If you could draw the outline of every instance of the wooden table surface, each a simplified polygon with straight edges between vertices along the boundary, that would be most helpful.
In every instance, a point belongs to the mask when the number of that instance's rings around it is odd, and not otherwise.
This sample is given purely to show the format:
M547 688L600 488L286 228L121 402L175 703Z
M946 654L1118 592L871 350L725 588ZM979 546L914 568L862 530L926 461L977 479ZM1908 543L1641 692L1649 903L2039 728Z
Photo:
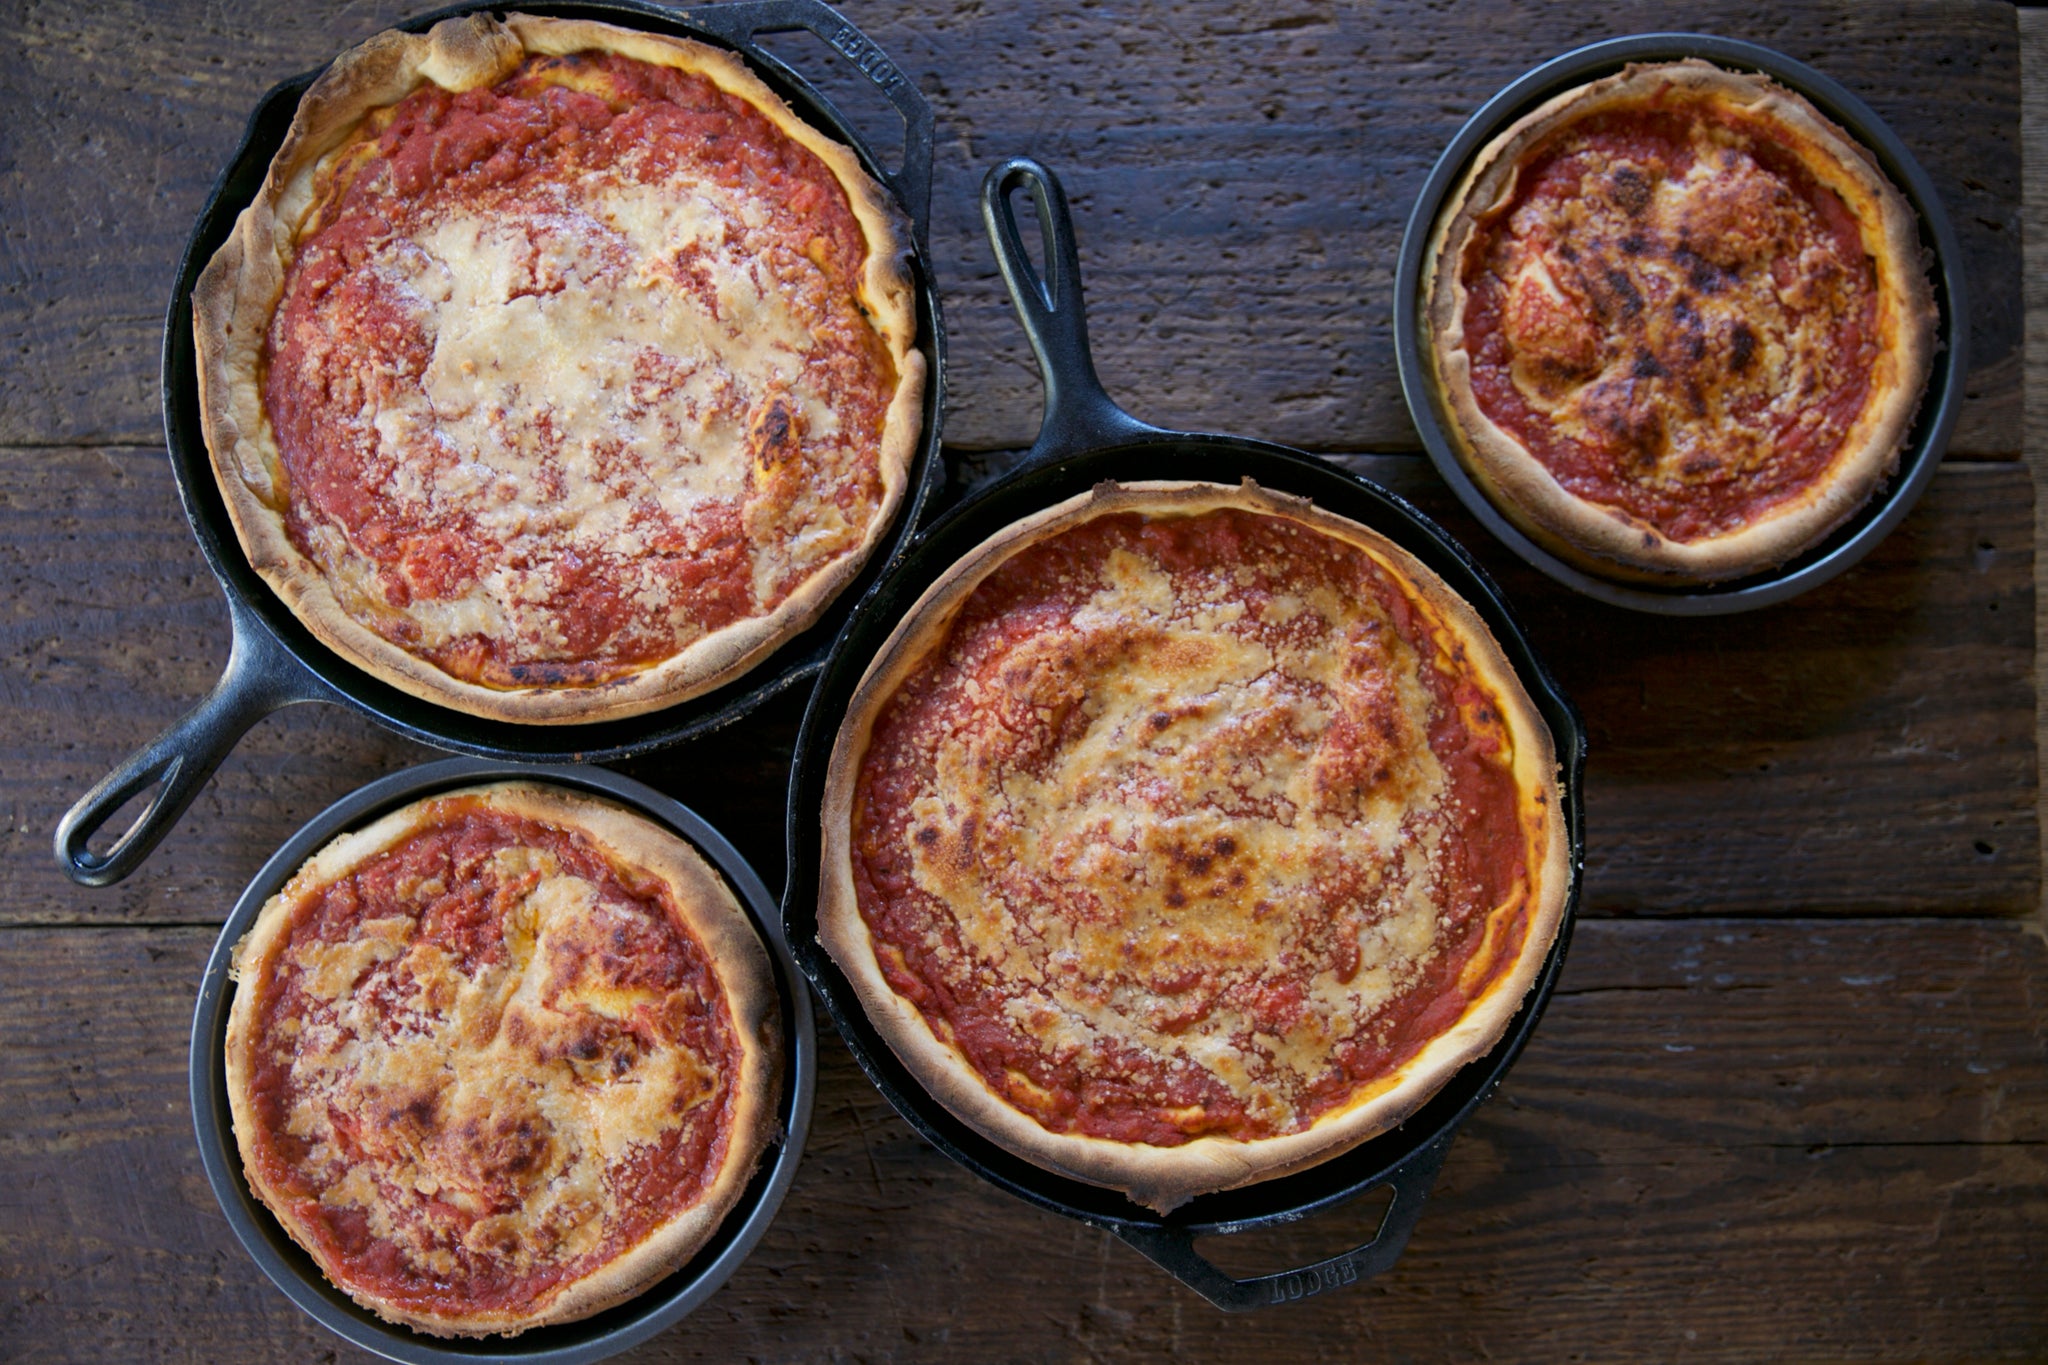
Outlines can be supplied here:
M848 10L935 102L940 128L931 238L953 359L945 435L963 482L1031 440L1040 391L972 207L983 169L1015 152L1052 164L1072 194L1102 376L1145 419L1260 436L1346 460L1419 502L1492 567L1590 725L1589 856L1583 917L1558 991L1526 1056L1462 1133L1404 1259L1379 1280L1250 1317L1223 1316L1106 1234L1024 1206L950 1164L889 1111L827 1031L813 1133L793 1191L767 1239L710 1303L628 1359L2048 1359L2048 953L2041 930L2036 765L2034 484L2023 456L2022 24L2004 3L1447 4L849 0ZM235 1243L200 1174L184 1095L192 994L217 927L253 870L305 819L363 782L430 756L344 709L309 705L259 724L140 874L99 893L63 881L47 850L61 810L208 689L226 659L226 610L182 519L161 445L155 354L175 253L258 93L423 4L394 0L170 0L154 6L13 0L0 23L16 59L0 70L0 810L0 1358L235 1361L363 1358L294 1310ZM1521 568L1456 508L1417 449L1394 379L1389 298L1401 223L1436 153L1484 98L1527 67L1585 40L1663 27L1751 38L1818 65L1876 107L1931 173L1962 239L1973 303L1969 395L1946 462L1919 508L1862 567L1789 605L1727 620L1664 621L1593 606ZM709 814L779 886L783 784L798 708L791 700L737 728L626 769ZM1357 1207L1207 1248L1235 1270L1278 1268L1362 1241L1371 1214ZM817 70L825 51L791 42L791 58Z

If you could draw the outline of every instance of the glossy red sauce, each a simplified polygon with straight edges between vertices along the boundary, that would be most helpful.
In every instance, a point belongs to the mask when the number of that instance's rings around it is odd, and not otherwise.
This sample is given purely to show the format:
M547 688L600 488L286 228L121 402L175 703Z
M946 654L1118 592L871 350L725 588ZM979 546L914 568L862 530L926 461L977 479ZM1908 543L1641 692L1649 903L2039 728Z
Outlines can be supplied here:
M1854 212L1775 138L1769 125L1732 112L1689 108L1603 112L1570 125L1538 147L1518 176L1511 199L1480 222L1465 255L1462 278L1469 292L1465 322L1474 394L1482 411L1551 471L1566 489L1586 500L1623 509L1680 543L1734 531L1825 475L1866 403L1879 348L1877 282ZM1654 435L1624 420L1592 433L1562 431L1516 385L1511 369L1514 353L1502 322L1510 257L1525 247L1560 262L1568 287L1587 300L1612 348L1634 348L1634 380L1660 417L1679 422L1702 413L1701 387L1742 383L1754 362L1745 348L1721 371L1704 359L1693 310L1701 298L1722 292L1742 273L1769 272L1780 289L1793 283L1800 252L1812 249L1805 266L1826 272L1827 286L1814 306L1826 311L1828 338L1824 383L1795 404L1765 411L1769 393L1743 393L1727 406L1736 423L1768 432L1770 459L1701 473L1655 471ZM1598 176L1617 162L1641 168L1651 178L1683 178L1697 160L1694 132L1701 118L1713 118L1736 137L1740 150L1804 210L1799 239L1764 259L1731 265L1704 260L1684 234L1650 230L1572 235L1545 221L1562 206L1603 191ZM1643 268L1653 262L1675 265L1672 273Z
M859 525L880 502L879 435L897 376L857 297L868 245L843 189L826 166L746 103L697 76L609 54L531 59L498 86L455 94L429 84L371 119L354 148L324 173L267 340L264 397L288 481L287 534L318 564L313 530L333 528L379 567L377 585L391 608L462 595L493 568L532 569L532 547L501 544L463 502L394 500L388 492L407 476L373 421L399 391L420 390L436 341L388 265L391 245L454 215L550 227L587 187L625 181L680 189L703 183L739 186L780 206L781 214L749 230L749 246L790 284L816 343L803 362L833 396L848 457L836 463L830 500ZM477 634L429 644L405 616L348 608L368 628L463 680L498 687L591 685L665 659L697 636L772 609L817 567L808 565L756 595L754 558L800 526L749 537L738 499L709 498L682 512L665 506L622 446L606 479L644 545L630 557L654 568L661 592L633 591L610 548L566 548L548 561L550 639ZM689 372L646 356L621 404L646 404L682 385ZM659 264L671 287L716 314L716 298L688 248ZM721 389L722 420L744 429L754 396L735 385ZM563 439L543 411L522 435L549 459ZM583 245L582 270L638 269L634 262L608 260L601 237ZM547 293L574 286L541 273L526 292ZM413 451L404 460L453 461L464 453Z
M365 921L401 915L415 922L412 943L434 943L451 955L462 976L506 961L505 916L539 881L539 873L503 876L491 859L502 848L529 848L552 853L562 868L597 888L599 902L631 911L596 953L599 976L622 987L660 992L664 1005L639 1004L622 1020L588 1012L566 1055L588 1060L683 1048L720 1076L736 1076L741 1055L718 980L657 879L616 866L581 835L484 808L474 801L450 801L448 818L300 902L273 978L261 983L251 1050L256 1157L273 1190L283 1192L323 1264L340 1282L421 1313L521 1311L643 1241L652 1230L695 1204L723 1156L731 1120L732 1088L719 1103L699 1104L656 1140L631 1147L603 1177L610 1199L601 1240L583 1255L551 1254L536 1232L524 1269L463 1243L481 1219L521 1209L520 1180L551 1136L522 1118L484 1134L454 1133L473 1158L470 1189L484 1191L484 1207L471 1209L394 1183L385 1155L434 1142L440 1130L434 1099L424 1097L399 1112L328 1112L339 1151L320 1153L286 1126L304 1091L297 1072L308 1026L335 1022L336 1006L309 994L291 955L308 944L342 944L358 938ZM385 1037L418 1036L444 1025L449 1001L433 999L394 961L374 965L356 981L348 996L372 1001ZM321 1202L350 1171L366 1165L391 1216L427 1231L428 1241L454 1256L453 1271L436 1271L375 1234L362 1207ZM437 879L446 888L432 895L416 888Z
M1207 1134L1253 1140L1304 1127L1405 1063L1462 1013L1469 999L1457 979L1484 939L1488 914L1526 885L1528 855L1514 780L1491 701L1452 664L1437 662L1432 620L1364 552L1280 518L1225 509L1198 517L1147 519L1135 514L1108 515L1041 541L1008 561L974 590L941 649L906 680L879 718L856 788L854 880L860 911L879 945L885 976L997 1091L1053 1132L1173 1146ZM1086 722L1078 715L1039 717L1010 697L1003 666L1020 641L1065 633L1076 610L1104 583L1103 563L1122 548L1169 572L1180 600L1236 599L1247 611L1226 629L1254 640L1354 651L1370 672L1373 649L1310 609L1283 620L1274 598L1319 583L1372 608L1355 632L1393 631L1415 646L1431 704L1427 742L1448 775L1438 892L1441 920L1437 951L1424 970L1359 1033L1329 1046L1325 1067L1292 1096L1293 1125L1278 1128L1207 1071L1176 1057L1109 1043L1061 1059L1008 1016L1003 993L960 988L946 964L963 952L956 912L914 881L911 842L921 837L912 802L934 788L938 752L972 732L1013 734L1015 771L1045 771ZM1273 909L1307 928L1286 960L1266 962L1251 983L1223 981L1200 959L1146 969L1150 989L1174 992L1189 1025L1223 1004L1250 1013L1251 1032L1282 1035L1302 1020L1307 986L1322 971L1347 981L1359 969L1358 933L1378 893L1369 876L1400 877L1397 864L1371 869L1339 861L1319 875L1309 895ZM1197 847L1174 845L1154 873L1172 907L1246 886L1245 852L1228 835ZM1342 811L1358 790L1391 781L1368 708L1357 725L1340 716L1321 739L1330 770L1359 786L1334 791L1326 810ZM1079 921L1100 913L1090 888L1059 884L1045 869L1019 868L1004 888L1010 902ZM1525 927L1518 913L1472 992L1481 992L1515 959ZM1273 818L1275 804L1239 787L1215 800L1225 816ZM1148 797L1161 818L1187 813L1181 794L1163 787ZM1306 678L1289 680L1289 696L1314 702L1320 685ZM1254 566L1248 584L1232 577L1238 565ZM1009 1084L1011 1071L1029 1078L1031 1091Z

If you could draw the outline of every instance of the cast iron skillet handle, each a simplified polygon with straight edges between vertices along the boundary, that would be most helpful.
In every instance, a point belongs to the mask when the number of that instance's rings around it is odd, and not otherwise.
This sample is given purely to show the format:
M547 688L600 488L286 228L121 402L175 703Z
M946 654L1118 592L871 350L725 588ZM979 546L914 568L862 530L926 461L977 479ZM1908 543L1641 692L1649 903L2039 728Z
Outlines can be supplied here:
M1158 431L1130 416L1108 396L1096 374L1087 329L1075 236L1064 190L1051 171L1031 158L1013 157L992 168L983 181L981 196L983 219L1003 278L1042 373L1045 405L1040 432L1025 462L1037 464ZM1042 277L1025 251L1010 195L1021 184L1032 195L1040 226L1047 279Z
M333 699L324 684L304 669L251 615L252 610L231 597L232 648L225 673L209 695L150 744L129 758L77 802L62 819L53 838L57 861L73 882L90 887L106 887L130 875L174 825L227 754L257 721L281 707L307 701ZM158 793L106 854L94 854L86 844L124 804L155 785Z
M921 242L927 235L935 135L933 107L877 44L821 0L729 0L716 5L690 8L684 12L691 24L727 40L756 60L779 67L784 65L752 42L757 34L803 30L810 32L838 52L881 92L902 118L904 126L903 159L898 169L883 176L911 217Z
M1194 1249L1191 1233L1173 1228L1117 1227L1117 1235L1215 1305L1229 1311L1244 1311L1313 1297L1331 1289L1369 1279L1391 1268L1400 1256L1416 1224L1454 1135L1449 1132L1402 1163L1385 1183L1394 1196L1371 1240L1351 1252L1291 1270L1240 1280L1226 1274Z

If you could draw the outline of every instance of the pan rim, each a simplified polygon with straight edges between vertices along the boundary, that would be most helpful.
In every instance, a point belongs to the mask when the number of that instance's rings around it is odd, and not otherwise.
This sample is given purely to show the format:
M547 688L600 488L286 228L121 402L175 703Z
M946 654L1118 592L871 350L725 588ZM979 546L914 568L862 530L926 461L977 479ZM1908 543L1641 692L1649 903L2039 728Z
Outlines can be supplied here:
M201 1162L209 1186L236 1239L273 1285L304 1313L353 1345L408 1365L456 1365L480 1361L516 1361L531 1365L588 1365L655 1336L688 1315L721 1288L760 1241L779 1212L801 1162L814 1105L818 1065L815 1017L808 989L783 937L776 901L756 871L716 827L685 805L631 778L604 769L456 757L413 766L355 789L307 821L266 860L236 901L210 953L196 1000L188 1050L188 1100ZM713 1239L686 1264L627 1302L577 1322L534 1329L513 1338L435 1338L377 1318L333 1286L248 1189L227 1113L224 1058L225 1034L234 987L227 976L234 949L266 902L312 855L345 830L362 827L393 808L436 792L509 777L568 787L623 803L683 837L719 872L761 934L773 964L782 1014L787 1083L778 1111L782 1130Z
M1409 213L1397 261L1394 286L1395 355L1404 402L1429 458L1468 512L1516 556L1559 584L1606 604L1652 614L1693 617L1730 614L1772 606L1832 580L1867 556L1915 506L1941 464L1967 386L1969 303L1959 247L1944 205L1922 167L1887 124L1853 92L1806 63L1759 44L1700 32L1658 31L1607 39L1568 50L1533 67L1488 98L1459 128L1433 166ZM1898 468L1846 524L1784 565L1723 584L1660 588L1611 579L1570 564L1547 550L1508 520L1465 468L1446 429L1422 361L1422 274L1430 236L1447 197L1473 156L1505 126L1549 96L1639 61L1676 60L1697 57L1766 75L1809 99L1875 158L1915 212L1940 311L1939 349Z

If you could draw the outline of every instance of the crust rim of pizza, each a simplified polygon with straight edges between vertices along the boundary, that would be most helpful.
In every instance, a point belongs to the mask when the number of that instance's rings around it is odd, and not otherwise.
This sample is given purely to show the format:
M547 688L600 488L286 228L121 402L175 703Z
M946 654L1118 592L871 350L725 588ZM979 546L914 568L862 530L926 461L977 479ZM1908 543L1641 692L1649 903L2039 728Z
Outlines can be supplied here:
M234 951L230 976L236 985L225 1034L225 1082L242 1173L253 1193L336 1287L380 1317L435 1336L513 1335L531 1328L578 1320L635 1297L686 1263L711 1238L738 1201L779 1130L783 1072L779 999L772 960L730 887L696 849L676 834L627 807L572 789L522 779L460 788L417 799L360 829L337 837L306 861L265 905ZM441 802L480 797L491 810L555 825L582 834L610 856L656 875L709 960L727 1000L741 1056L725 1156L696 1203L634 1247L563 1289L537 1314L489 1310L460 1314L422 1314L405 1309L339 1279L302 1236L286 1202L269 1186L251 1146L258 1127L251 1097L255 984L269 982L285 944L293 906L377 854L397 846L429 824Z
M1688 58L1676 61L1629 65L1620 72L1561 92L1510 124L1476 155L1439 212L1424 254L1424 361L1430 389L1449 411L1444 427L1454 449L1494 506L1546 549L1579 566L1609 577L1664 584L1712 583L1775 567L1813 547L1859 511L1895 470L1916 418L1938 346L1939 319L1913 209L1858 142L1814 108L1803 95L1767 77ZM1681 542L1622 510L1594 503L1567 491L1526 447L1482 412L1474 395L1464 329L1468 292L1451 263L1462 260L1479 218L1510 191L1523 156L1555 129L1599 109L1645 102L1674 85L1773 122L1804 167L1851 205L1879 275L1878 361L1870 395L1830 465L1812 484L1732 532Z
M249 564L322 643L381 681L419 698L492 720L541 725L577 724L635 716L704 694L737 678L814 622L870 559L902 508L921 428L926 363L916 344L916 305L908 263L910 235L892 198L866 174L854 153L804 122L736 56L704 43L596 22L513 14L501 23L484 14L446 20L422 36L388 30L341 54L305 94L259 192L195 284L192 294L202 425L215 478ZM310 201L312 169L373 110L395 103L430 81L458 91L493 82L523 56L591 50L612 52L702 75L752 105L784 134L819 157L840 183L870 246L860 296L897 369L898 385L887 407L879 453L880 500L859 543L802 582L774 609L712 631L652 666L591 686L501 689L461 680L384 639L349 615L320 569L290 541L281 512L257 488L281 486L281 458L261 394L262 348L294 254L292 231Z
M1050 1171L1118 1191L1163 1214L1192 1198L1294 1173L1341 1154L1411 1118L1464 1066L1490 1052L1504 1034L1539 976L1563 921L1572 878L1554 740L1490 631L1470 605L1393 541L1305 499L1268 490L1247 478L1241 486L1179 481L1107 483L1008 526L964 556L922 594L877 653L850 702L831 755L824 787L818 939L846 975L870 1020L909 1072L950 1112L996 1144ZM857 778L881 711L908 675L944 640L968 595L1000 563L1040 540L1106 514L1128 511L1190 516L1219 508L1236 508L1290 519L1368 551L1452 625L1518 741L1514 773L1532 875L1527 928L1519 956L1455 1022L1394 1072L1299 1133L1247 1141L1206 1136L1170 1147L1050 1132L1001 1098L882 976L869 929L858 908L852 873L852 807Z

